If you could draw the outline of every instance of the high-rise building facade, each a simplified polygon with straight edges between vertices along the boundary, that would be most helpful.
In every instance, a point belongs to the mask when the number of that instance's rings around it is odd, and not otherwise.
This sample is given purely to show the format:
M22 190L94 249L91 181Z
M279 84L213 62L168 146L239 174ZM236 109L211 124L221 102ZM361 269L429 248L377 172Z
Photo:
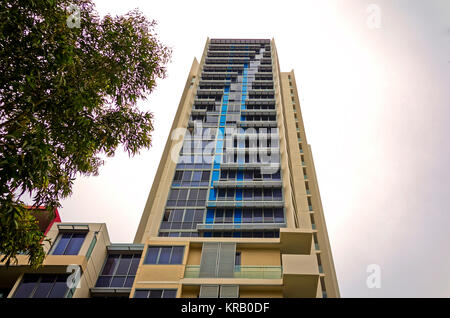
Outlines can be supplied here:
M340 297L310 146L308 146L302 119L294 72L280 72L275 42L268 39L208 39L200 63L194 59L168 139L133 244L111 244L105 224L61 223L59 218L46 229L47 237L53 240L51 245L44 245L47 255L42 268L35 270L28 268L26 255L17 255L17 261L8 268L0 262L0 297L19 298L74 297L190 298L311 297Z
M310 148L307 142L301 114L294 72L280 72L275 42L268 39L208 39L200 63L194 60L164 152L134 242L145 245L144 260L139 269L134 287L135 291L157 289L177 290L177 297L340 297Z

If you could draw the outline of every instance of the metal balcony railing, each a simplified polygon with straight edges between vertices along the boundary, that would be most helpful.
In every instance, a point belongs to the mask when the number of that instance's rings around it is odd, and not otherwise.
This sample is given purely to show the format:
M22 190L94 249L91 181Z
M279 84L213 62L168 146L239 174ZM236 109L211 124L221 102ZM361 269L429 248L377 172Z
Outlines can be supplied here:
M278 279L282 278L282 266L235 266L233 278L240 279ZM185 271L184 278L200 278L200 265L187 265Z

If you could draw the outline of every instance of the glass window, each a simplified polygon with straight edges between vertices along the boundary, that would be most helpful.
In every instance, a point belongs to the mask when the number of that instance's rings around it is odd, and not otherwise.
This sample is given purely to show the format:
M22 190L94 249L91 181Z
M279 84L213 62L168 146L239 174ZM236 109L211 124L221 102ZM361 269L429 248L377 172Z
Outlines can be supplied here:
M191 180L192 172L193 171L184 171L182 181L189 181Z
M131 288L133 283L138 266L141 258L141 254L110 254L107 259L103 268L102 273L97 280L96 287L112 287L119 288L126 287ZM155 253L151 253L149 254L154 255Z
M202 222L204 218L204 210L197 209L196 211L195 209L194 221L198 222Z
M162 247L160 253L158 264L169 264L170 258L171 253L172 249L171 247Z
M267 201L271 201L272 199L272 189L269 189L265 188L264 191L264 200Z
M163 298L176 298L177 290L175 289L170 290L166 289L167 290L164 290L163 294Z
M115 274L118 275L127 275L128 273L131 262L133 256L131 255L122 255L119 265Z
M256 223L262 223L263 219L262 218L262 210L260 209L254 209L253 216L253 222Z
M66 275L58 275L51 291L49 295L48 294L48 298L61 298L65 297L66 294L68 289L67 282L68 276Z
M134 294L134 298L148 298L149 291L147 290L136 290Z
M38 283L39 277L38 275L31 275L25 274L22 281L18 287L14 296L14 298L29 298Z
M25 274L22 281L19 286L13 298L64 298L66 295L68 290L67 283L68 275L64 275L44 274L40 275L36 274Z
M274 222L273 211L270 209L265 209L264 212L264 223L272 223Z
M102 272L102 275L113 275L116 267L119 262L119 259L120 255L109 255Z
M224 211L221 209L217 209L216 212L215 219L215 223L223 223Z
M134 298L176 298L177 290L178 289L151 289L149 290L136 290L134 294Z
M177 171L175 172L174 181L180 181L182 180L183 172L184 171Z
M187 222L192 222L194 218L194 210L192 209L187 209L184 215L184 220L182 221Z
M198 192L198 196L197 200L206 200L207 194L207 190L205 189L199 189Z
M279 208L280 209L275 209L274 212L275 223L283 223L284 221L283 209Z
M221 188L222 189L219 189L218 193L218 197L220 200L224 200L226 196L226 190Z
M277 188L279 189L273 189L273 200L281 201L282 199L282 194L281 189Z
M182 264L182 262L184 251L184 246L160 246L158 247L152 246L148 248L147 256L143 264ZM168 236L178 237L180 233L178 232L172 232Z
M193 182L197 182L201 181L202 175L202 171L194 171L193 174L192 180Z
M254 200L257 201L261 201L262 199L262 189L254 189Z
M224 223L233 223L233 210L231 209L227 209L225 212L225 218Z
M64 234L60 234L59 240L53 252L54 255L64 255L64 251L65 251L67 246L70 241L72 234L70 233L62 233Z
M235 261L235 266L240 266L241 264L241 252L236 252Z
M60 234L55 247L52 254L55 255L77 255L85 239L86 233L63 233Z
M170 264L182 264L183 260L184 250L184 246L177 246L172 248L172 254Z
M208 182L209 180L210 175L210 171L203 171L202 176L202 177L201 181Z
M252 210L247 209L243 211L243 223L251 223L252 221Z
M112 278L111 285L108 287L112 287L119 288L123 287L125 282L126 276L115 276Z
M153 247L149 247L147 252L147 256L145 260L145 264L157 264L157 261L160 248L159 247L155 247L151 246Z

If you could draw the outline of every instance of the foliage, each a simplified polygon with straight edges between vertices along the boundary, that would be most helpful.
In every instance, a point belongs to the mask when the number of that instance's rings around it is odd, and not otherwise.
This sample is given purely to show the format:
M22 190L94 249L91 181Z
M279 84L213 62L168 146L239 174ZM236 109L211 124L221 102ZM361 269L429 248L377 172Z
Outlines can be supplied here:
M113 156L120 144L131 155L139 154L140 149L151 147L152 113L139 111L137 101L145 98L154 89L156 80L166 76L166 64L170 61L171 50L159 41L154 31L156 21L150 21L138 11L132 11L125 15L114 17L108 15L100 19L91 0L3 0L0 4L0 227L0 253L7 255L8 262L19 249L27 253L33 267L41 263L43 250L40 241L42 237L36 229L31 216L24 207L23 194L31 195L34 206L46 206L50 211L59 206L59 200L71 195L73 182L77 175L97 175L99 167L103 164L102 155ZM75 4L79 8L80 20L73 20L74 12L67 9Z

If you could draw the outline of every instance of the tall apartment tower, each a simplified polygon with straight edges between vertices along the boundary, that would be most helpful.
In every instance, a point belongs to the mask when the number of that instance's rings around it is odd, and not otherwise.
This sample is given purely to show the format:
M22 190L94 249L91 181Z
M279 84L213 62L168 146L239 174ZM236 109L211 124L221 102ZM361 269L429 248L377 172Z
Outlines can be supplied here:
M149 297L152 290L180 297L340 297L310 146L307 141L302 119L294 72L280 72L274 39L208 39L200 63L194 59L169 136L133 243L143 245L142 257L130 295L132 297Z

